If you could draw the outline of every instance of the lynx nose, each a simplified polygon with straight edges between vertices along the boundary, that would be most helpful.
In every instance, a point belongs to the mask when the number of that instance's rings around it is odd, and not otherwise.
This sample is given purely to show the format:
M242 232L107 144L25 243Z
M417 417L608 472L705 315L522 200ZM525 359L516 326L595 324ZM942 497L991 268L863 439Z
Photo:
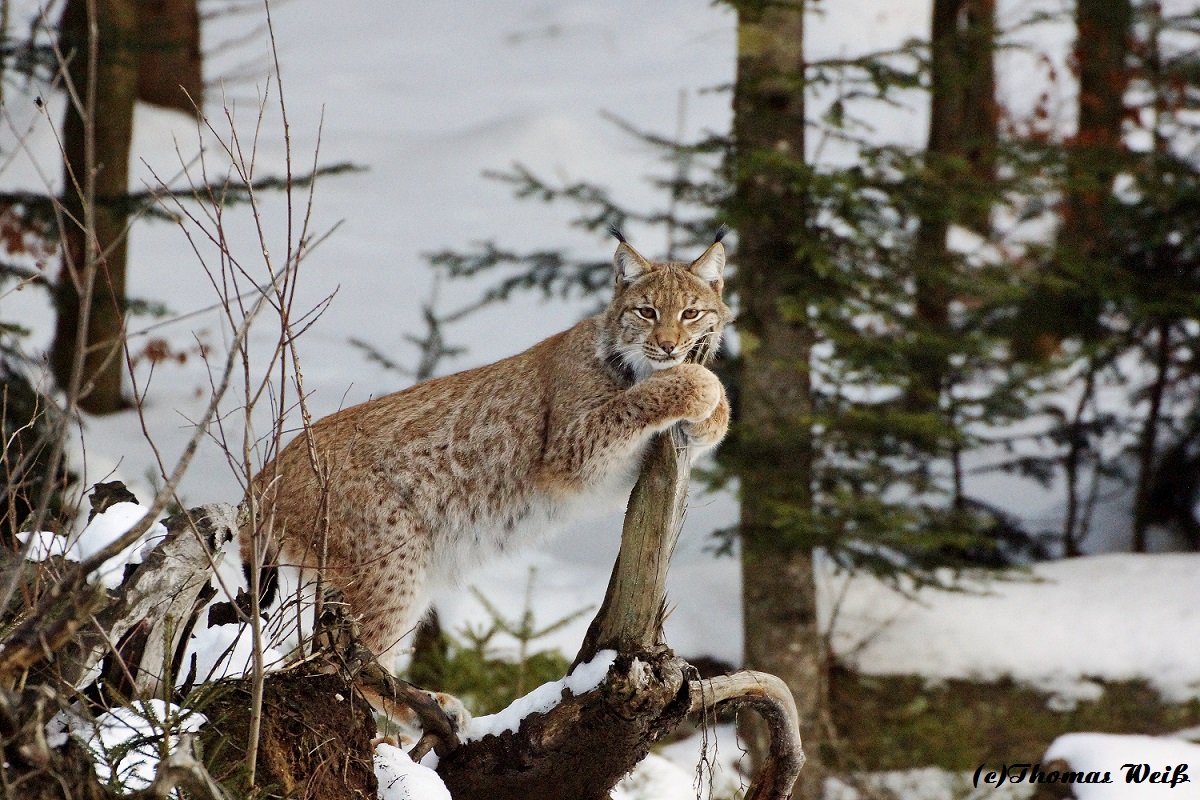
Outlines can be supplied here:
M659 346L664 355L669 356L672 354L678 345L678 342L664 341L659 343Z

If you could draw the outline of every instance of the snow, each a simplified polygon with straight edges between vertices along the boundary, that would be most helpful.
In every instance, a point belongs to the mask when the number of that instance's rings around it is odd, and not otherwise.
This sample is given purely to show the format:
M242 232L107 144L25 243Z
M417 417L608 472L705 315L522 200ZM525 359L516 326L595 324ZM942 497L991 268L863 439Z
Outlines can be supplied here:
M198 731L207 721L203 715L157 699L135 701L131 706L117 708L99 715L93 720L76 714L60 713L47 725L47 741L54 746L61 744L64 733L68 731L85 745L95 757L97 776L102 784L114 779L127 790L138 790L147 788L155 776L159 762L178 745L178 734Z
M884 797L894 797L906 800L1024 800L1032 794L1031 785L1006 783L1000 786L985 785L978 788L972 786L972 774L951 772L935 767L877 772L859 776L855 779L861 786L857 786L848 781L834 777L829 778L825 785L824 800L868 800L882 793ZM862 792L859 788L867 788L869 793Z
M26 556L27 560L36 562L43 561L51 557L65 557L71 560L79 561L78 556L66 538L49 531L27 532L17 533L17 539L22 546L26 546L31 536L34 541Z
M693 775L665 757L651 753L634 767L632 771L612 790L611 800L695 800L697 796Z
M1062 705L1096 696L1102 689L1093 679L1112 681L1146 679L1169 701L1180 701L1200 695L1200 554L1153 555L1111 554L1037 564L1027 573L1013 573L1006 579L977 579L966 584L967 592L950 593L922 588L907 596L868 576L834 575L827 567L821 576L823 625L833 624L833 648L848 665L869 674L920 674L933 681L953 678L991 680L1006 677L1054 693Z
M235 624L207 627L209 609L215 604L235 600L239 590L246 588L238 540L232 539L223 544L215 559L217 566L216 595L201 611L185 653L182 674L176 677L179 684L185 681L194 656L197 681L214 680L227 677L240 677L250 670L253 651L251 629L247 625ZM287 651L295 642L295 630L289 627L281 636L264 636L264 666L269 669L282 665ZM281 582L285 592L290 588L289 584Z
M231 601L245 585L237 539L229 539L214 556L217 593L199 613L198 620L184 655L183 670L176 677L179 684L184 683L194 658L197 681L241 676L249 670L252 656L252 639L249 627L244 625L207 626L208 611L214 604ZM37 562L53 555L79 561L98 551L125 533L145 516L146 509L132 502L115 503L94 518L79 535L68 539L46 531L33 534L35 541L28 558ZM141 538L105 564L98 573L99 580L111 591L121 584L126 566L140 564L146 555L168 534L163 523L156 521ZM282 664L287 650L295 645L296 627L284 625L276 634L268 639L264 648L265 665L268 669ZM294 590L295 576L285 571L280 582L285 596ZM83 686L95 678L93 673L80 681ZM23 544L31 534L18 534Z
M76 536L71 537L67 556L82 560L88 558L121 537L142 520L148 509L132 502L122 502L114 504L98 515ZM138 541L104 564L99 571L100 580L109 590L119 586L123 578L125 566L140 564L145 553L166 536L166 528L159 522L155 522Z
M376 748L374 756L374 765L379 784L378 800L449 800L450 794L441 779L433 769L413 762L404 750L386 743L380 743Z
M1111 784L1077 784L1073 790L1078 800L1152 800L1165 797L1192 800L1200 797L1200 745L1179 738L1138 735L1124 735L1089 733L1074 733L1058 737L1047 750L1042 763L1057 759L1066 760L1074 771L1110 773ZM1145 765L1146 773L1136 773L1125 765ZM1185 765L1186 782L1178 779L1178 765ZM1171 779L1179 780L1174 787L1168 784ZM1155 770L1166 775L1164 784L1162 775L1154 775Z
M133 502L122 502L114 504L96 516L76 535L65 537L47 531L18 533L18 540L24 545L32 535L34 543L27 557L31 561L41 561L52 556L64 557L73 561L81 561L91 556L121 537L143 519L147 509ZM113 589L120 585L126 566L140 564L145 555L166 536L166 528L159 522L155 522L137 541L103 564L98 572L99 579L106 588Z
M707 797L730 798L742 795L749 784L744 780L740 767L743 751L737 736L736 725L729 723L718 723L687 737L659 747L657 753L686 771L689 785L692 789L691 797ZM646 792L641 796L649 800L655 797L654 793ZM635 769L627 781L640 773ZM654 769L656 776L664 770ZM641 786L640 782L635 781L633 786Z
M579 665L568 675L558 681L543 684L495 714L474 718L462 738L466 741L478 740L490 735L499 735L505 732L516 731L525 718L536 713L545 713L555 707L567 696L578 696L592 690L602 683L616 656L616 652L612 650L601 650L589 661Z

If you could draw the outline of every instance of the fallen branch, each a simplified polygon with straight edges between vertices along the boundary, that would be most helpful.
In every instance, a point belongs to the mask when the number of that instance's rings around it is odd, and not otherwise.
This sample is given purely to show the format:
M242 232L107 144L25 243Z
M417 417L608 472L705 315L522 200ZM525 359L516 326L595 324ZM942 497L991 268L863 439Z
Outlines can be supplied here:
M709 713L721 706L749 706L759 713L770 731L771 743L768 753L746 793L745 800L787 800L805 762L799 730L799 717L791 691L780 678L766 673L744 670L733 674L706 679L689 681L690 713Z

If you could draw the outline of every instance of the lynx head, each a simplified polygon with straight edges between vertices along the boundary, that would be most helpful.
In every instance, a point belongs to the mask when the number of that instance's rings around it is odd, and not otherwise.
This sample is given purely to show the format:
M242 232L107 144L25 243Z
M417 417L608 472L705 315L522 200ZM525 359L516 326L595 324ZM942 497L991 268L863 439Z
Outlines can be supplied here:
M695 350L694 360L703 361L717 350L724 327L733 315L721 298L725 261L722 228L713 244L694 262L656 262L645 259L613 228L613 233L620 241L614 257L615 290L613 299L605 313L600 358L639 382L653 372L680 364Z

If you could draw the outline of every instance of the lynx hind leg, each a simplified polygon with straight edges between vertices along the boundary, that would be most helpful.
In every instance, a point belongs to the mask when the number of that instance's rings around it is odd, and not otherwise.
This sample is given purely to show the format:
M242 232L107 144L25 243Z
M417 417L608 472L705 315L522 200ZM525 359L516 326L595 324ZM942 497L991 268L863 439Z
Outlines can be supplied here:
M418 712L402 701L393 701L366 687L360 687L361 692L378 714L383 716L387 722L380 729L381 737L378 741L393 743L407 751L412 749L421 739L424 734L424 726ZM473 718L461 700L447 693L422 690L436 704L449 723L451 729L460 739L469 728Z
M343 594L349 612L358 622L361 641L377 658L380 665L389 672L394 672L396 658L402 639L412 631L424 610L424 589L427 555L405 551L394 553L362 565L353 581L344 587Z

